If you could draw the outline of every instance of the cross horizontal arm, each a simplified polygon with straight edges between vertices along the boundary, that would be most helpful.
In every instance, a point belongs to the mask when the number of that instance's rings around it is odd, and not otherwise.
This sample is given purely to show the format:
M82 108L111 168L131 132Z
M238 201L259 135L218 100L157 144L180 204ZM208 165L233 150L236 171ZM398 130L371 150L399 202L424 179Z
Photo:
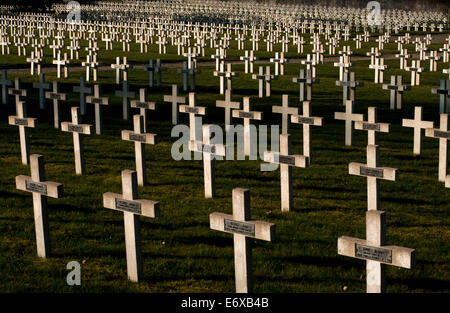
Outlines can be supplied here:
M291 166L300 167L304 168L308 166L309 166L309 159L307 156L301 155L290 155L288 156L284 155L280 155L280 153L276 152L269 151L265 151L264 154L264 161L266 162L278 164L283 164Z
M133 213L137 215L154 218L159 216L159 202L154 201L150 200L141 199L135 200L127 200L123 199L123 195L109 192L103 194L103 207L114 210Z
M315 126L322 126L323 118L321 117L307 117L300 115L291 115L291 122L294 123L303 124L307 124Z
M215 212L210 214L210 228L214 230L235 234L242 234L248 237L268 241L274 241L275 235L275 224L266 222L260 221L249 220L244 222L239 221L235 221L233 215ZM229 224L235 224L233 228L226 226L226 220L232 222Z
M194 107L190 107L189 105L180 105L179 107L179 111L182 113L193 113L201 115L205 115L206 113L206 107L202 107L198 106Z
M366 260L374 260L384 264L410 269L415 265L415 250L413 249L403 247L388 245L379 247L368 244L366 240L344 236L338 237L338 254L341 255ZM367 247L375 253L361 254L357 253L357 245L361 245ZM389 257L378 258L382 255L388 255Z
M86 135L91 135L93 127L92 125L86 124L79 124L77 125L70 122L62 122L61 125L61 130L67 132L74 132Z
M9 125L22 126L26 127L35 128L37 124L37 118L21 118L17 116L10 116L9 115L8 120Z
M378 167L374 168L372 167L368 167L367 164L363 164L354 162L350 162L349 165L349 174L354 175L366 177L375 177L381 179L392 181L397 181L398 177L398 170L394 168L382 167Z
M16 178L16 187L18 190L38 193L50 197L54 198L58 198L62 197L63 191L63 185L60 183L48 181L44 182L33 182L32 177L22 175L18 175Z
M122 138L122 140L128 141L139 142L147 144L151 144L153 145L157 143L158 139L157 135L155 134L146 133L140 134L133 132L135 131L127 130L122 130L121 134Z

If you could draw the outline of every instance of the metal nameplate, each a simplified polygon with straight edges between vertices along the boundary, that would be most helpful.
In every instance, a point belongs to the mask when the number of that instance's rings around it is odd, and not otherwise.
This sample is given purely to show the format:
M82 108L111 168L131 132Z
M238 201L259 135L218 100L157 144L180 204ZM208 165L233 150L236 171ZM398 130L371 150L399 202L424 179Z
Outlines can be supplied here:
M129 135L129 140L141 142L145 142L146 140L146 136L144 135L137 134L131 133Z
M445 131L435 130L434 132L434 136L437 138L439 138L450 139L450 131Z
M314 118L310 117L299 117L301 116L297 117L298 119L298 123L307 124L314 124Z
M26 190L29 191L39 193L45 195L47 194L47 186L44 184L28 181L26 181Z
M361 166L360 169L360 175L367 176L375 177L379 178L383 178L384 176L383 170L381 169L372 168Z
M387 263L392 263L392 251L390 250L381 248L373 247L362 245L355 243L355 257L372 260Z
M138 202L126 200L118 198L116 198L115 201L115 205L116 209L124 211L129 212L136 214L141 214L141 204Z
M197 114L198 112L198 108L190 107L185 107L185 112L188 113L193 113Z
M145 102L136 102L135 105L136 108L147 108L147 103Z
M254 118L254 114L250 112L239 112L239 118L250 118L250 119Z
M92 98L91 101L92 104L101 104L103 103L102 98Z
M12 91L12 95L22 95L22 90L18 89L13 89Z
M82 133L83 131L83 127L79 125L69 124L68 126L68 130L69 132L73 132Z
M396 90L401 86L392 85L388 85L388 89L391 90Z
M255 235L255 225L253 224L242 222L231 220L225 219L224 222L224 230L229 232L236 233L248 236L250 236L254 237Z
M59 94L50 94L50 98L56 100L61 100L61 95Z
M26 119L15 118L14 123L16 125L24 126L28 126L28 120Z
M367 123L363 123L363 130L368 130L379 131L380 129L380 125L378 124Z
M278 157L279 163L283 164L294 165L295 165L295 157L291 156L289 156L279 155Z

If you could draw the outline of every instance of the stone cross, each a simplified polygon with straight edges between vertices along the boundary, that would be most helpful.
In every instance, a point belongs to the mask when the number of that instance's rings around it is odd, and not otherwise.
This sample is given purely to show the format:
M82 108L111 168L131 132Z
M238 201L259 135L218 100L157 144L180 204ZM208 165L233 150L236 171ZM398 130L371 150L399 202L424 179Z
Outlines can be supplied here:
M188 76L189 74L191 78L190 81L190 91L195 90L196 86L195 85L195 75L201 73L201 71L194 68L192 69L188 69L188 65L186 61L184 62L183 63L183 68L181 69L177 69L177 72L181 74L183 74L183 89L184 91L188 91Z
M425 58L428 59L430 63L429 64L429 71L432 72L436 72L437 70L437 64L440 58L438 54L438 51L430 51L430 54Z
M7 79L7 72L4 68L2 71L2 78L0 81L0 83L2 87L2 103L3 105L7 105L8 103L8 88L6 87L12 86L12 81Z
M405 68L406 71L410 71L411 73L411 86L416 86L420 85L420 75L423 71L424 73L424 68L420 67L420 60L413 60L412 62L412 66L408 67L407 65Z
M336 81L336 86L342 86L343 88L343 105L346 105L347 100L355 101L356 88L359 87L364 86L363 82L356 81L355 74L354 72L350 72L350 80L348 76L349 73L343 73L343 80L339 81Z
M414 144L413 151L414 155L420 155L421 153L421 131L422 129L433 128L434 126L434 122L430 121L423 121L422 118L422 107L416 106L414 112L414 119L402 119L402 126L405 127L410 127L414 128Z
M395 55L395 57L400 58L400 69L404 70L407 65L407 60L412 56L407 54L407 49L401 49L400 53Z
M138 100L131 100L131 107L134 108L139 108L140 110L140 115L143 116L143 133L147 132L147 124L148 119L147 110L156 110L157 106L155 102L147 102L146 100L147 96L147 92L146 88L141 88L140 91L140 99Z
M86 94L92 94L92 88L86 86L86 80L84 76L80 76L80 85L78 86L74 86L73 88L73 92L81 94L80 95L80 111L81 115L85 115L86 113Z
M59 86L57 81L53 81L52 86L53 84L53 89L54 90L45 92L45 98L53 100L54 121L54 127L56 128L60 128L60 110L59 101L66 101L67 99L67 94L59 92Z
M252 50L249 52L247 49L244 56L240 56L240 60L243 61L244 61L245 66L244 67L246 75L248 73L253 73L254 69L254 62L256 59L256 57L254 57L254 51Z
M280 152L266 151L264 153L264 161L266 162L278 164L280 165L280 174L281 196L281 210L284 212L290 211L293 207L292 186L292 166L305 168L309 166L309 158L304 155L291 155L291 149L290 134L280 134Z
M122 97L123 113L123 119L128 121L129 117L129 99L131 99L135 97L135 93L129 91L129 85L127 80L123 80L122 85L122 90L115 91L115 96L120 97Z
M190 129L190 141L199 141L203 139L201 135L202 131L202 118L199 116L197 121L196 115L206 115L206 107L196 106L196 93L189 93L189 105L180 105L179 108L180 113L189 113Z
M406 85L402 85L402 75L392 75L391 78L391 83L389 84L383 84L382 88L385 90L390 90L390 110L401 109L402 107L402 98L403 92L411 89L411 87Z
M322 126L323 118L319 117L311 116L312 112L311 105L311 101L303 101L302 105L303 107L303 115L291 115L291 122L294 123L303 125L303 155L308 157L310 164L311 162L311 130L310 126Z
M384 211L366 211L366 240L344 236L338 237L338 254L344 256L366 260L366 287L367 293L384 293L386 290L385 267L388 265L410 269L415 265L415 250L408 248L390 245L386 244L385 240L386 228L386 220Z
M450 80L448 80L442 79L444 80L440 80L440 88L434 88L430 91L434 94L439 94L440 98L440 105L439 110L440 114L445 113L450 113L450 100L449 102L450 94Z
M379 179L394 181L398 181L398 173L397 169L384 167L379 167L378 163L379 157L378 146L374 145L367 145L367 164L357 163L353 162L349 164L349 174L358 176L367 177L367 186L368 210L366 213L366 240L342 236L338 240L338 254L342 255L366 260L367 293L378 293L385 292L385 264L402 267L410 268L414 265L415 259L415 251L411 249L401 247L386 245L385 240L386 233L385 214L383 211L379 211L379 198L378 191Z
M233 102L231 99L231 89L227 89L225 93L225 100L217 100L216 103L216 107L221 107L225 109L225 127L227 127L232 124L231 123L231 109L238 109L238 111L241 107L241 103L239 102Z
M31 52L31 57L26 59L26 62L30 63L30 74L33 75L35 74L35 63L37 66L37 74L38 76L41 72L41 64L43 59L41 58L39 52L35 57L35 52Z
M203 155L204 177L204 184L205 198L214 198L216 193L215 190L215 170L214 161L215 155L225 156L226 152L226 147L222 144L216 144L211 142L211 125L206 124L202 126L202 132L203 136L202 141L190 141L190 150L196 152L201 152Z
M256 156L257 152L257 147L256 138L253 138L250 126L250 120L262 120L263 116L262 112L255 111L251 111L250 102L250 97L243 97L243 110L232 110L232 116L236 118L242 118L244 123L244 156Z
M98 63L96 59L96 55L94 54L93 56L89 55L87 55L87 59L86 62L82 62L82 66L86 68L86 81L89 81L90 79L90 71L92 68L93 74L93 80L96 81L97 81L98 71Z
M355 129L360 130L364 130L368 131L368 145L376 145L376 132L381 132L388 133L390 130L390 124L386 123L381 123L377 122L377 111L376 107L368 107L368 121L355 121Z
M252 268L251 263L252 255L251 251L252 238L267 241L273 241L275 237L275 224L253 220L250 219L250 194L249 190L238 188L233 188L232 195L233 211L232 215L214 212L210 214L210 228L216 230L233 234L234 242L235 285L237 293L252 293Z
M275 63L275 73L273 73L277 76L280 75L284 75L284 63L288 63L287 59L284 58L284 54L282 51L280 55L279 54L277 51L274 58L270 58L270 62L273 63Z
M133 282L139 282L142 277L142 262L141 249L140 230L139 215L147 217L154 218L159 216L159 202L148 200L138 199L138 190L136 172L129 170L122 170L122 194L117 194L109 192L103 194L103 206L106 208L119 211L123 211L124 221L125 238L127 265L127 275L129 280Z
M109 105L109 99L105 97L101 97L101 86L99 85L94 85L94 95L92 96L87 96L86 99L86 103L95 105L95 120L96 134L100 135L101 133L102 135L102 126L103 116L102 105Z
M428 128L426 129L425 134L427 137L438 138L439 140L439 169L438 173L439 181L444 182L446 178L447 174L448 152L448 141L450 138L450 131L449 126L450 128L449 114L442 113L444 114L440 114L440 129Z
M92 125L85 124L81 124L80 107L72 107L71 110L72 122L61 122L61 130L65 132L72 132L73 134L74 155L75 161L75 170L76 174L82 175L85 171L84 160L84 152L81 134L87 135L91 135L92 131Z
M120 63L120 57L116 57L116 62L115 64L111 64L111 68L116 70L116 84L119 84L120 82L120 75L122 70L123 72L123 80L128 80L128 69L132 67L131 66L130 64L127 64L127 58L125 55L123 58L123 63Z
M58 198L62 197L63 189L63 185L56 182L46 181L45 178L44 157L42 155L34 154L30 156L30 163L31 177L22 175L16 176L16 189L32 193L33 197L33 204L37 253L39 257L44 258L48 257L50 253L50 244L47 207L47 197Z
M384 58L376 58L375 60L375 64L373 64L369 65L369 68L375 70L375 75L374 82L377 83L383 83L384 77L384 71L389 68L387 65L384 65Z
M52 64L57 65L57 78L61 78L61 67L64 67L64 77L67 78L68 76L68 70L67 63L69 62L67 59L67 54L64 54L64 58L65 59L61 60L61 54L59 51L58 54L57 60L53 60L52 63Z
M354 107L354 101L350 100L347 100L345 105L346 109L345 112L335 112L335 119L340 120L345 120L345 144L346 146L350 146L352 145L353 137L353 129L352 125L354 121L363 121L365 115L361 114L357 114L353 113Z
M16 116L9 116L8 120L10 125L14 125L19 127L19 133L21 152L21 156L22 164L28 164L29 158L28 128L35 128L37 122L37 118L27 118L26 103L22 101L19 101L16 106Z
M352 63L350 61L350 57L345 55L343 55L339 57L339 62L335 62L334 65L334 67L339 67L339 80L342 81L344 80L344 73L348 73L350 68L352 65Z
M378 52L378 48L374 47L372 47L370 52L367 52L366 55L371 57L369 58L371 58L370 65L375 65L375 60L380 57L380 53Z
M40 73L39 78L39 82L33 82L32 87L33 85L33 88L39 89L39 97L40 109L44 109L46 108L45 95L45 90L50 90L50 84L45 82L45 78L44 73Z
M135 144L135 156L138 186L144 186L146 182L146 176L145 153L145 148L144 144L151 144L153 145L157 143L157 134L144 133L144 119L142 115L134 115L133 118L134 131L122 130L122 140L129 141L133 141Z
M320 80L316 78L312 78L312 74L311 70L307 71L306 74L306 78L305 75L305 70L300 68L299 77L296 77L292 78L292 82L300 84L299 85L299 100L300 102L305 101L305 100L310 101L312 96L312 86L314 83L318 83L321 81ZM306 86L306 98L305 95L305 84Z
M27 90L25 89L21 89L20 84L21 86L21 81L19 77L16 77L14 83L14 87L10 88L8 88L8 94L10 95L14 95L16 104L21 101L21 98L19 97L26 97L27 95Z
M252 75L252 79L256 79L259 80L259 98L265 97L264 96L264 84L265 76L263 72L264 70L262 66L260 66L259 69L259 74L254 74Z
M149 72L149 87L153 87L154 85L154 75L155 71L154 60L152 59L150 60L149 61L149 65L148 65L144 67L144 70Z
M283 95L282 96L282 106L272 106L272 113L277 113L282 114L282 134L288 134L289 130L289 115L298 115L299 113L299 108L297 108L289 107L289 95L285 94Z
M224 62L219 64L219 71L214 71L213 74L215 77L219 77L220 94L224 94L225 86L225 81L226 73L227 73L225 70L225 64Z
M177 126L178 122L178 104L185 104L186 102L186 98L184 97L178 96L178 87L176 84L172 85L172 95L164 95L164 102L171 102L172 104L172 124Z

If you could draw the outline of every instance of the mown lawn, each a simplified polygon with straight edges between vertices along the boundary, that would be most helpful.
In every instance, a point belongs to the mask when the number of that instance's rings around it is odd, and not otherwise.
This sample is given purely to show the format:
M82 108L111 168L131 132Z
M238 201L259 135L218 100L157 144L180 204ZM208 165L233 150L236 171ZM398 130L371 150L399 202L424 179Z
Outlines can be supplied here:
M30 175L29 167L21 165L18 129L7 124L7 116L16 114L12 96L9 105L1 110L0 135L0 161L2 172L0 179L0 292L234 292L233 240L231 235L209 230L209 213L216 212L231 213L231 189L238 187L251 189L251 218L276 223L276 240L272 242L255 241L253 251L254 291L260 292L342 292L345 285L349 292L365 292L365 262L337 255L337 239L340 235L365 238L366 179L348 174L348 162L366 162L367 132L354 131L354 147L344 147L344 122L334 120L334 111L344 111L341 88L335 86L339 71L330 62L317 67L320 84L313 86L312 115L324 117L324 127L312 127L312 163L309 168L293 168L294 211L281 214L279 171L260 172L261 161L216 161L216 199L205 199L203 192L203 167L201 161L173 161L170 148L176 139L171 137L171 104L162 102L163 94L171 94L171 84L182 85L182 77L173 67L163 74L163 87L149 90L149 100L159 103L158 111L150 111L149 132L158 134L161 143L146 147L148 185L139 188L139 198L160 201L161 216L157 219L141 218L141 230L144 271L143 282L136 284L127 281L122 213L102 208L102 194L108 191L121 193L121 170L135 168L133 143L120 140L120 130L132 128L132 120L122 120L122 100L113 94L122 85L115 85L115 71L99 71L104 96L110 97L110 105L104 108L104 135L84 136L86 175L76 176L74 169L72 135L53 128L52 106L49 100L46 110L39 110L38 93L30 84L38 78L20 74L24 87L28 89L28 116L38 117L38 127L30 130L30 152L45 155L47 180L64 183L64 198L48 200L49 219L52 253L50 258L43 260L36 256L32 203L31 194L15 190L15 175ZM439 96L431 94L430 89L439 86L439 79L445 78L441 68L448 68L448 64L439 63L439 72L422 74L420 86L404 94L403 110L389 111L389 92L373 82L373 70L368 70L368 61L353 61L352 71L365 83L356 93L355 112L367 114L367 106L377 106L379 121L391 123L391 133L378 135L381 165L399 169L399 182L382 181L380 185L381 209L387 212L387 243L416 249L416 267L411 270L387 267L387 292L447 292L450 281L449 255L450 221L448 214L450 190L437 180L438 162L438 140L423 136L423 152L418 158L412 155L413 129L401 127L401 118L413 118L414 106L424 106L424 119L439 122ZM291 63L286 66L285 75L272 83L272 98L258 99L257 82L243 72L244 65L233 65L239 76L233 80L233 99L240 102L243 96L251 96L252 110L264 111L263 125L280 124L281 116L271 113L271 106L280 105L282 93L291 95L291 106L301 106L298 100L298 85L291 82L303 65ZM197 76L197 103L209 109L203 123L224 124L224 109L215 108L215 101L224 98L219 95L218 78L213 76L214 66L200 66L202 73ZM61 91L68 92L69 100L61 104L63 121L70 121L70 107L79 105L78 95L70 92L84 72L73 72L68 79L60 79ZM76 287L66 285L66 264L73 260L81 262L82 284ZM148 86L148 72L136 69L128 72L132 91ZM152 53L140 54L138 45L132 45L133 53L126 53L131 63L146 63L157 56L157 46L152 45ZM292 153L302 154L302 126L291 124ZM410 82L410 73L398 70L399 60L385 60L391 68L385 72L385 83L394 74L403 74L405 84ZM99 59L102 63L111 64L116 56L122 56L121 45L116 44L114 51L100 51ZM1 67L25 63L25 58L14 56L0 56ZM182 60L173 48L168 48L169 54L160 58L165 62ZM93 123L93 107L89 106L83 122ZM396 44L391 42L383 53L396 53ZM244 52L232 50L228 54L234 61ZM364 55L375 42L354 53ZM187 114L180 114L180 123L188 124ZM295 47L290 46L289 58L297 56ZM47 82L56 79L56 73L47 73ZM256 55L266 59L270 54L263 52ZM10 80L18 75L9 74Z

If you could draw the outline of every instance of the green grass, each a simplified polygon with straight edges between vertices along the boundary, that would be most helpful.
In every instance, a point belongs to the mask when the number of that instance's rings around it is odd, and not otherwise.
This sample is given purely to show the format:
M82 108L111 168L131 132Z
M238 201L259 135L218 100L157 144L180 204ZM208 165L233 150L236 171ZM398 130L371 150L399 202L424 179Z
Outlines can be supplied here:
M110 97L110 105L104 108L104 135L84 136L86 175L75 176L71 134L54 129L52 107L49 101L45 111L39 110L37 90L30 88L37 77L19 75L30 94L26 99L29 116L38 118L38 127L30 130L30 152L45 155L47 180L64 183L64 198L47 200L52 251L49 259L41 260L36 255L31 194L15 190L15 175L30 175L29 167L21 165L18 129L7 124L7 116L15 114L13 99L2 109L0 127L0 161L2 172L0 179L0 292L234 292L233 240L231 235L209 229L209 213L214 212L231 213L231 189L238 187L251 189L251 218L276 223L276 240L272 242L255 241L253 248L254 288L256 292L340 292L348 285L348 292L365 292L365 262L337 255L337 239L340 235L365 238L366 179L348 174L348 162L366 162L367 132L354 131L354 147L344 147L344 122L333 120L334 112L342 110L342 88L334 86L339 72L330 62L318 67L319 84L313 87L312 115L324 117L324 127L313 127L312 143L313 163L307 169L293 168L294 209L288 213L280 213L280 171L260 172L261 161L216 161L216 199L205 199L203 195L203 169L201 161L173 161L170 152L172 143L170 103L162 103L163 94L171 94L171 83L182 84L182 78L173 67L163 74L163 87L150 89L149 99L160 104L157 112L150 111L149 132L158 134L161 143L146 147L147 185L138 189L140 198L160 201L161 215L158 219L141 218L141 229L144 277L139 285L127 281L122 213L102 208L102 194L107 191L121 193L121 170L135 168L133 143L120 140L120 130L133 128L131 122L122 120L121 99L112 95L122 86L114 84L115 71L100 71L99 78L105 96ZM421 85L404 94L403 110L389 111L389 93L373 82L373 70L368 69L369 61L354 61L352 69L365 86L357 89L355 111L367 115L367 106L377 106L379 121L391 123L391 133L377 135L381 165L399 169L399 182L380 181L381 209L387 212L387 243L416 249L416 266L411 271L387 266L387 292L449 292L450 277L448 200L450 193L437 179L438 161L438 140L422 136L423 148L421 156L412 155L413 130L401 127L401 118L413 118L414 106L424 106L424 119L438 122L439 95L431 95L430 89L439 85L444 65L439 64L439 72L422 74ZM301 64L287 64L284 76L272 83L272 98L257 99L257 82L243 72L243 65L232 66L240 75L233 80L233 99L241 100L243 96L251 96L252 109L265 112L262 124L279 124L282 117L271 113L271 105L280 105L282 93L291 95L291 106L298 106L298 86L290 81L298 74ZM212 76L213 67L202 67L197 80L197 103L209 109L203 123L223 124L224 111L215 107L215 100L220 99L217 77ZM62 121L70 120L70 107L78 105L78 95L70 92L84 72L73 72L68 79L61 79L61 91L68 92L69 100L62 103ZM66 284L66 264L73 259L82 263L82 286L72 288ZM133 91L148 85L148 73L141 70L131 70L128 77ZM292 153L302 154L301 126L291 124ZM156 57L155 46L150 54L140 54L137 46L132 46L133 52L126 54L131 62L145 62ZM410 74L398 70L398 60L386 60L391 67L385 74L385 83L392 74L403 74L405 84L410 82ZM112 63L122 46L115 45L116 50L100 53L99 61ZM12 56L0 56L0 65L23 64L25 60ZM169 54L162 57L163 62L182 60L168 47ZM93 107L88 105L88 114L82 122L93 123ZM230 50L229 56L236 60L244 51ZM47 82L56 79L56 73L47 73ZM187 124L189 119L181 113L179 122ZM355 53L365 55L366 47ZM9 74L10 80L18 75Z

